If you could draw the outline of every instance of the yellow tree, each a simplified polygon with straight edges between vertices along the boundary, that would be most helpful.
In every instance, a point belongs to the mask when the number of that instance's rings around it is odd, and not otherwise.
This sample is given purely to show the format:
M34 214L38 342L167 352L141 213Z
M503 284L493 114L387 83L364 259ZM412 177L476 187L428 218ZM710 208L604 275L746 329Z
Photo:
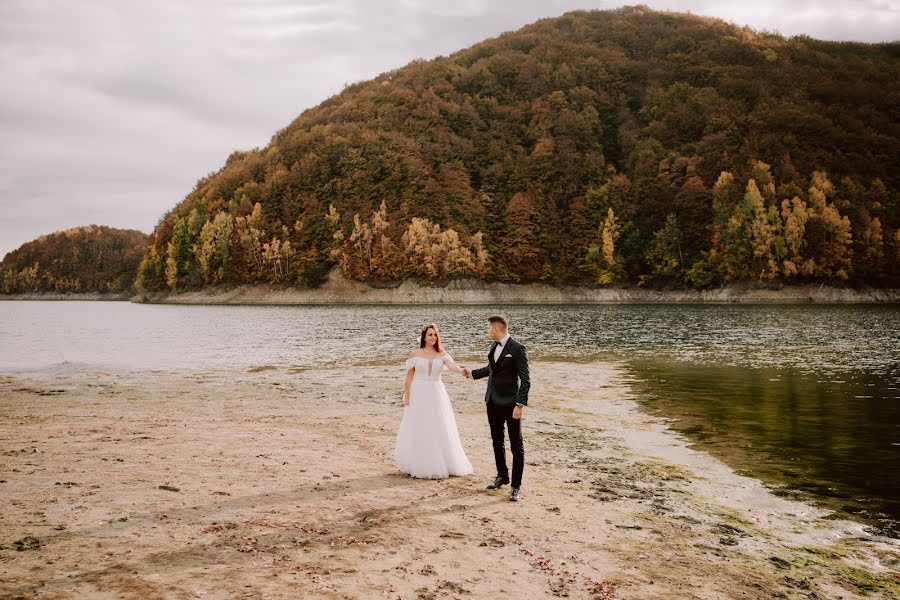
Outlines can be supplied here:
M785 257L782 263L783 274L788 279L798 275L803 264L804 260L802 255L804 242L805 227L809 216L806 203L797 196L790 200L782 200L783 237L785 245Z
M285 274L291 276L294 263L295 251L290 239L290 231L288 227L283 225L282 228L282 235L281 252L284 263Z
M752 242L753 254L757 260L754 269L755 274L761 279L771 279L777 276L779 272L773 251L775 236L769 214L762 195L758 188L754 179L750 179L747 186L747 192L745 196L745 201L751 216L750 229ZM781 222L776 212L774 217Z
M279 280L284 274L284 269L282 249L282 242L274 235L271 241L263 244L263 258L270 263L274 280Z
M768 204L774 202L776 197L776 191L773 177L771 173L770 165L761 161L757 160L751 163L751 178L755 181L759 191Z
M487 270L487 265L489 258L489 254L484 246L483 239L483 233L479 231L471 237L469 246L474 258L474 270L471 274L478 277L484 277Z
M151 245L141 262L138 271L138 275L134 286L141 291L149 291L158 289L163 285L165 263L161 260L158 252L155 246Z
M467 244L462 240L457 232L452 228L442 231L439 225L433 223L427 219L417 217L412 219L401 239L400 248L400 265L398 271L401 277L418 276L430 280L459 276L482 276L486 268L487 254L483 249L481 233L477 234Z
M328 227L332 232L332 241L329 250L329 255L332 260L339 263L343 249L342 247L345 236L341 222L341 217L340 213L333 204L329 204L329 208L328 212L325 216L325 220Z
M597 283L601 285L608 285L620 277L621 273L621 259L616 252L616 243L620 235L620 228L613 209L609 207L604 221L598 229L599 239L599 244L592 244L587 248L586 262L595 274Z
M804 266L804 274L819 277L847 279L852 265L851 254L852 233L849 218L841 215L833 203L828 202L827 195L834 192L834 187L823 172L817 172L813 174L811 187L809 191L811 212L807 225L806 239L809 246L809 259Z
M607 269L611 270L614 268L616 260L615 253L615 244L620 234L618 224L613 209L609 208L606 218L601 229L601 253Z
M212 221L207 220L202 226L198 240L194 244L193 249L205 282L216 282L229 277L231 269L229 250L229 244L234 228L234 220L230 213L223 211L217 212Z
M374 275L381 277L389 277L393 271L394 247L386 232L389 226L386 202L382 201L379 209L374 212L368 221L363 220L358 214L354 214L353 225L350 236L345 240L341 249L337 256L338 264L346 276L359 280L365 280Z
M714 235L715 260L721 265L727 279L732 280L755 276L752 269L753 257L752 235L750 223L755 215L753 210L746 200L746 194L741 194L740 189L733 175L727 171L722 171L713 187Z
M346 243L339 255L339 265L346 276L359 280L364 280L369 277L371 270L372 246L372 233L370 225L361 219L358 214L354 214L353 219L354 226Z
M864 275L873 276L878 276L881 272L883 268L884 252L884 245L882 228L880 219L876 217L871 219L864 229L860 238L860 246L863 250L863 254L859 259L856 265L857 268L862 268Z
M432 249L432 230L434 226L426 219L414 216L401 239L401 245L405 267L404 272L413 275L419 275L431 279L436 278L437 270Z
M374 212L371 218L371 233L373 241L371 250L370 267L371 273L382 278L389 278L393 276L396 248L387 231L390 226L388 218L386 201L382 200L378 210Z
M252 213L246 217L236 217L236 226L238 234L245 256L249 257L251 263L254 270L254 279L262 275L263 269L262 245L263 233L261 229L262 225L262 208L260 203L256 203L253 208Z
M441 232L437 251L440 267L438 271L439 275L445 277L469 274L475 270L475 265L471 251L462 242L457 232L451 228Z

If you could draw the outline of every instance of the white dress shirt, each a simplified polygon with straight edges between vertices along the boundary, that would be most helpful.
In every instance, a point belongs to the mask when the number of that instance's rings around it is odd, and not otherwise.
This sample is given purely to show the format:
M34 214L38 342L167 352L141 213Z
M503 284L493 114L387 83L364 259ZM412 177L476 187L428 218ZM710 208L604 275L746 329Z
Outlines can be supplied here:
M497 363L502 355L504 349L509 339L510 335L506 334L502 339L498 341L498 345L494 352L494 362Z

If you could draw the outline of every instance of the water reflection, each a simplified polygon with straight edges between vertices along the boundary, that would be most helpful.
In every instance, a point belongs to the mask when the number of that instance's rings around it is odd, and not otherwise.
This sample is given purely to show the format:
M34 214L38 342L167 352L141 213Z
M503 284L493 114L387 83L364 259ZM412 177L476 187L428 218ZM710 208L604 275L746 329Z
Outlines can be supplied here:
M898 392L899 369L882 376L858 370L846 370L839 375L803 372L792 368L757 368L635 359L629 366L643 405L651 411L675 419L673 426L737 469L781 488L781 494L811 496L828 508L861 518L888 535L900 535L900 489L897 484L900 473L900 400Z

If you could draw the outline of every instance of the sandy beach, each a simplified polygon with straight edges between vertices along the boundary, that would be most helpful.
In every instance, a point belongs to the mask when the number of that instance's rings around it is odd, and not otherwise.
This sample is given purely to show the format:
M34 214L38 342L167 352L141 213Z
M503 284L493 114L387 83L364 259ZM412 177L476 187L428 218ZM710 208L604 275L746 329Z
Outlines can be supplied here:
M622 368L614 363L534 362L531 404L525 416L526 467L520 503L509 503L506 491L485 490L495 472L483 402L483 384L444 374L474 475L437 481L414 480L393 468L394 437L402 414L402 366L372 364L343 369L262 368L232 372L93 371L66 364L46 371L0 374L0 435L3 463L0 478L0 597L7 598L542 598L900 598L900 547L895 539L873 538L857 523L830 519L810 505L777 497L756 480L743 477L667 429L665 421L638 411Z

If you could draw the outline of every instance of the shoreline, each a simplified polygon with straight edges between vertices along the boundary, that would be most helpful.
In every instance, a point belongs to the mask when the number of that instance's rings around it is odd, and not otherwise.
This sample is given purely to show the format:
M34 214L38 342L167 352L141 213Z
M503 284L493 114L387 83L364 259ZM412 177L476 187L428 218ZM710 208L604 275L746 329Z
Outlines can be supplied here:
M788 304L900 303L900 289L842 289L811 284L785 286L780 289L763 289L750 284L737 284L714 290L696 290L666 291L637 288L610 288L556 287L542 283L514 284L463 279L453 280L444 285L429 285L413 280L406 280L391 287L377 287L345 278L338 269L333 269L325 283L317 289L280 288L264 285L248 285L153 295L136 295L134 301L152 303L179 304L250 304L269 305L366 304L441 304L472 305L515 304L664 304L668 303L749 304Z
M77 293L45 292L34 293L10 294L0 294L0 301L131 301L134 297L134 292L108 293L93 292Z
M258 286L242 286L235 288L186 292L152 297L137 296L131 300L136 303L157 304L205 305L264 305L283 306L324 305L465 305L480 306L504 304L514 305L583 304L699 304L722 305L776 305L814 304L821 305L854 304L900 304L900 290L873 290L869 291L826 289L819 293L804 289L766 290L672 291L659 291L632 289L593 290L582 288L513 289L457 290L403 284L404 288L394 293L375 288L355 296L310 290L282 289Z
M134 372L71 368L0 374L0 433L7 442L0 519L0 590L4 596L29 595L58 598L113 592L123 596L208 597L418 597L727 598L756 597L817 598L890 598L900 592L900 541L868 535L860 523L827 518L827 511L776 496L757 480L740 475L668 428L664 419L640 412L624 371L614 361L579 364L535 362L535 395L525 419L526 467L522 501L514 506L501 493L483 489L494 468L480 385L445 374L464 445L476 475L436 481L415 480L398 473L392 463L393 440L403 410L396 393L403 381L396 365L322 369L284 368L191 372Z
M87 293L83 294L43 293L0 295L0 300L91 301L95 300L126 301L151 304L223 305L388 305L439 304L462 305L529 304L855 304L900 304L900 288L842 288L813 284L787 285L776 288L769 288L748 282L734 284L712 290L660 290L624 287L592 288L569 286L558 287L539 283L515 284L462 279L453 280L443 285L432 285L412 279L381 287L347 279L335 268L323 285L314 290L261 284L211 287L183 292L129 292L114 294Z

